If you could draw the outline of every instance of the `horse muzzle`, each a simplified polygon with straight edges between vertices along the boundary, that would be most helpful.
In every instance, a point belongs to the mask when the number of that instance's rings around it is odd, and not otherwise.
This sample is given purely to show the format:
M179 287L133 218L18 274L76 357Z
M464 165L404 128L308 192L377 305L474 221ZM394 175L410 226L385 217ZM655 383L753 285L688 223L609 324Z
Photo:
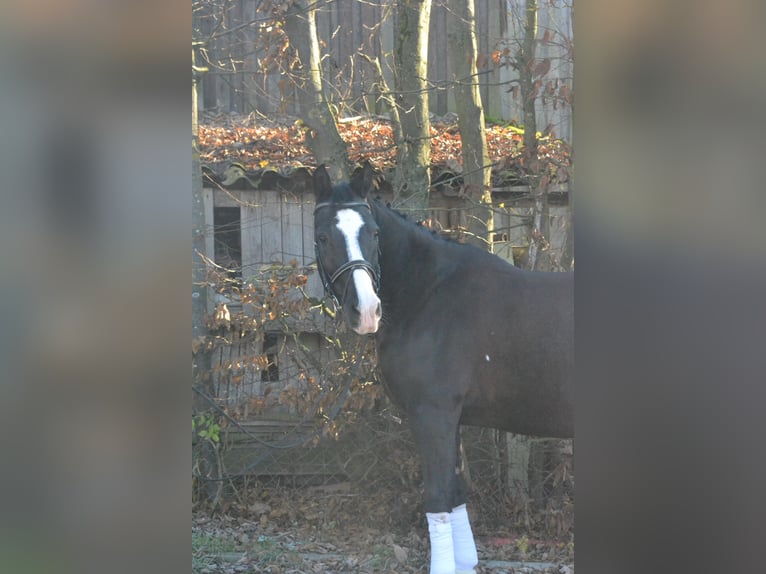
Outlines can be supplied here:
M371 334L376 333L379 327L381 316L381 307L379 302L371 311L369 308L364 311L360 310L355 307L352 314L354 318L354 323L351 327L353 331L360 335Z
M376 333L379 327L382 314L381 302L376 292L373 284L371 275L364 269L355 269L352 274L356 296L356 300L347 311L348 324L355 333L362 335Z

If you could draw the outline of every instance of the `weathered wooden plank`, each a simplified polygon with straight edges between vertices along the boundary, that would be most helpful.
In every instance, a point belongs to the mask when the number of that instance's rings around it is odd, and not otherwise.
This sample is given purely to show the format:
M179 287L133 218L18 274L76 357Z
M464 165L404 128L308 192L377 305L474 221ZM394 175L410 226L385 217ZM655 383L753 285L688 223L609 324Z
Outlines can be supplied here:
M306 202L302 205L304 224L303 238L305 259L303 264L315 263L314 233L313 228L313 223L314 201ZM318 274L319 273L315 272L308 276L308 282L306 287L306 291L309 296L321 299L324 294L324 289Z
M242 84L243 91L242 95L243 105L242 111L245 113L258 109L259 101L257 97L257 78L255 73L259 69L257 54L254 48L257 40L257 31L255 26L247 26L241 30L244 54L243 85ZM241 0L242 4L242 16L243 22L252 22L256 20L257 16L257 0Z
M288 263L294 259L301 265L306 264L304 252L304 235L303 212L302 201L297 197L284 196L282 206L282 229L281 227L282 238L283 262Z
M243 201L241 208L241 235L242 257L242 277L244 281L250 280L264 260L264 254L262 240L263 208L260 204L260 192L254 191L243 191L239 193Z
M335 68L334 63L336 66L339 57L341 48L339 35L340 25L338 10L338 6L339 2L331 2L326 5L326 10L328 26L325 42L328 48L328 52L333 55L332 58L327 58L323 59L324 65L325 78L330 79L334 77Z
M506 234L508 238L505 246L498 244L496 254L503 256L502 249L527 246L529 242L529 225L524 223L530 221L533 214L533 208L528 206L499 209L495 214L496 232ZM569 209L565 206L549 206L550 216L550 235L548 239L551 251L558 257L563 249L566 240L567 230L567 224L569 217Z
M317 6L317 32L328 58L323 58L323 70L328 81L344 91L350 84L350 60L361 45L369 54L381 56L381 63L388 82L393 84L390 75L395 19L394 3L383 0L371 0L367 2L331 2ZM255 31L244 26L239 33L220 36L207 47L213 62L218 62L227 69L218 71L214 65L202 80L204 108L219 106L226 111L249 111L249 106L255 105L261 113L271 113L279 109L282 85L278 73L262 73L257 64L263 53L255 54L252 39ZM524 5L522 0L482 0L475 3L478 48L484 62L497 49L509 48L514 52L520 33L518 21ZM551 58L553 67L544 80L566 84L571 83L572 65L564 37L571 38L571 7L558 3L541 4L539 11L539 30L549 29L557 34L558 41L538 44L539 58ZM508 83L518 76L509 66L497 67L490 65L491 70L480 69L481 93L485 111L491 116L520 120L520 99L507 91ZM446 24L443 19L444 10L441 2L435 2L432 11L430 50L432 57L429 62L429 79L436 83L450 79L442 46L446 40ZM541 127L551 124L557 136L571 139L571 108L554 99L549 99L544 105L540 99L536 103ZM252 19L252 7L256 0L237 0L226 6L223 28L235 28ZM365 82L366 66L355 66L350 89L354 97L348 104L354 104ZM443 99L448 109L455 109L448 91L432 93L432 112L444 114ZM194 15L194 22L203 37L219 24L209 19L209 13L201 12ZM376 41L369 43L370 31L381 21L383 25L379 32L383 45L382 53ZM282 112L295 113L297 108L293 97ZM341 12L351 12L351 17L345 18ZM368 15L370 10L374 11L374 18Z
M320 353L322 346L320 334L308 332L299 333L295 338L286 340L284 363L286 380L297 380L308 386L310 377L317 381L320 375L320 368L323 364L320 358Z
M394 89L394 76L392 66L383 63L390 62L393 55L395 38L396 20L396 11L389 5L383 5L381 9L381 19L380 42L381 46L380 61L386 83L391 89Z
M442 2L437 2L432 5L429 32L429 52L432 56L428 60L428 73L429 79L435 82L440 82L448 78L447 38L446 32L447 12L446 6ZM448 110L448 90L431 89L429 93L429 103L430 111L438 115L444 115Z
M347 476L338 464L331 445L322 445L309 449L300 449L270 448L264 445L255 445L242 442L232 446L224 455L225 467L231 473L247 472L253 476L282 476L300 480L300 484L314 484L318 486L326 483L330 477L336 477L340 480L347 480ZM290 443L310 439L314 432L308 429L304 432L299 428L297 431L266 441L278 446L286 441Z
M240 198L240 191L235 190L227 191L209 188L213 192L214 202L214 207L239 207L242 202Z
M503 67L490 64L491 72L482 78L488 83L486 94L482 94L482 103L486 115L495 118L504 118L506 112L502 105L502 94L507 90L507 86L501 86ZM487 11L488 24L487 33L488 49L490 53L504 48L504 40L507 28L506 22L507 3L503 2L488 2Z
M244 55L247 50L242 38L239 34L236 34L237 41L231 45L233 53L231 60L236 70L236 72L232 78L233 84L232 96L233 100L232 107L232 111L242 112L245 110L244 99L245 86L244 61ZM245 3L241 0L231 8L235 22L240 23L245 23Z
M331 17L330 15L331 7L326 4L318 4L315 16L317 33L320 43L325 42L329 48L328 40L331 33ZM333 4L332 2L327 4Z
M283 206L283 214L282 237L284 256L284 261L289 264L292 260L296 260L298 264L303 267L311 265L314 261L313 236L313 219L306 220L307 215L304 206L305 202L302 197L292 196L285 196ZM304 320L296 321L294 328L311 329L316 327L320 319L318 314L312 314ZM316 288L312 281L317 281L316 277L309 275L309 283L304 290L310 296L314 296L311 291ZM292 295L298 299L304 295L297 291Z
M372 58L379 56L379 44L378 40L380 29L379 5L374 2L360 2L360 16L361 50ZM374 114L380 113L382 110L377 109L377 99L380 91L373 91L374 77L369 65L361 59L354 57L357 64L357 77L363 100L362 106L364 111Z
M264 351L262 339L260 337L254 340L247 341L238 345L238 359L244 363L241 384L239 389L242 399L260 396L263 394L263 385L260 367L253 363L254 358L261 356Z
M280 382L283 388L287 388L299 395L302 394L301 390L306 382L300 375L302 361L296 362L296 355L297 351L295 341L293 337L284 337L283 343L280 347L278 357ZM292 413L297 414L296 408L292 405L286 405L286 411ZM299 338L299 335L294 336Z
M225 404L231 407L241 405L252 397L261 396L263 391L259 363L252 361L256 357L262 356L263 351L261 339L241 340L235 330L228 334L231 344L220 347L213 358L214 380L218 386L216 396Z
M268 345L260 339L240 340L235 332L231 332L231 344L219 347L212 356L213 380L216 386L216 397L221 404L234 408L245 408L244 414L248 414L245 405L252 399L265 398L267 388L277 393L286 388L293 387L300 393L302 387L308 384L308 377L319 378L322 369L332 354L321 336L314 332L300 332L297 326L288 336L275 331ZM263 380L260 358L267 355L275 362L279 375L277 380ZM284 416L295 412L289 405L271 406L268 411L271 415Z
M568 231L568 225L570 220L569 207L559 207L549 206L551 216L549 228L550 232L549 240L553 251L557 258L560 258L564 248Z
M243 429L232 428L231 432L256 432L262 429L268 430L275 429L280 432L288 432L293 430L297 426L310 427L311 425L302 421L300 417L269 416L240 422Z
M283 223L282 214L282 208L283 204L280 192L263 190L259 192L261 195L262 215L261 226L261 235L263 258L263 263L285 263L283 256L284 252L282 242L282 227Z
M365 105L362 99L364 72L366 67L362 64L360 59L356 57L356 53L365 46L365 36L369 35L369 31L363 27L362 6L363 2L353 2L351 5L351 43L350 41L351 52L345 56L345 61L349 64L352 83L351 87L352 93L352 102L353 110L358 113L365 111Z
M356 2L336 2L337 8L339 49L335 56L338 69L336 70L335 85L341 99L340 104L341 115L347 115L349 110L343 108L349 104L353 104L353 84L351 80L351 57L355 53L354 38L354 19L353 6Z
M209 260L214 260L215 256L214 225L214 194L212 189L207 188L203 188L203 203L205 223L205 257ZM214 311L215 305L212 288L208 288L207 299L207 313L211 315Z

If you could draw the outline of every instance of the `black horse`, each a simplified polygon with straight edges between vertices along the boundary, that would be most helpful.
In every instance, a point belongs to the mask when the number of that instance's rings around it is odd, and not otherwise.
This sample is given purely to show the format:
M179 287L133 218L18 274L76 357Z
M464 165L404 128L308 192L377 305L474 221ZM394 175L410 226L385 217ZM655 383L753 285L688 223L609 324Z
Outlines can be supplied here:
M573 437L573 274L523 271L478 248L441 239L406 219L380 202L366 197L373 186L373 173L369 162L347 182L333 186L323 165L312 175L316 195L315 234L318 267L327 291L342 309L349 327L359 334L375 334L379 365L389 397L406 412L421 458L425 490L425 507L431 543L431 574L473 572L478 559L465 505L465 487L458 469L459 424L490 427L521 434L549 437Z

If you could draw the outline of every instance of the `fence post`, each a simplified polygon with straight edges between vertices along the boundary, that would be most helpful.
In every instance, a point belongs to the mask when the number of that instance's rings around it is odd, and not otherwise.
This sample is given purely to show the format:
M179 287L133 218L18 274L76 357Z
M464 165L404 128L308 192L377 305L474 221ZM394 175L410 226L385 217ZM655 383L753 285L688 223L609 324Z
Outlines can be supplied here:
M192 58L193 82L192 87L192 294L192 339L193 345L192 368L192 385L203 392L208 398L214 396L210 374L210 353L205 342L208 335L205 320L207 309L207 271L206 264L202 256L205 252L207 230L198 137L198 101L197 92L199 73L206 71L195 65L195 49L193 45ZM198 443L201 447L202 473L212 478L219 478L218 457L210 440L198 438ZM211 407L200 393L193 393L193 411L212 413ZM216 503L220 495L221 481L211 481L206 484L205 492L208 498Z

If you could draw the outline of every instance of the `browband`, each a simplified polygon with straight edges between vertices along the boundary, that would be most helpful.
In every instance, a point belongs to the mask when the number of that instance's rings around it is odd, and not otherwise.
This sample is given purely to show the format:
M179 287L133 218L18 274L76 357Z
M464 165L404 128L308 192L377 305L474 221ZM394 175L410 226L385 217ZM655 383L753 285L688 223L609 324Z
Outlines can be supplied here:
M342 203L324 202L316 205L314 212L322 208L327 207L336 207L340 208L360 206L366 207L366 208L371 210L370 205L365 201L360 201L356 202L344 202Z

